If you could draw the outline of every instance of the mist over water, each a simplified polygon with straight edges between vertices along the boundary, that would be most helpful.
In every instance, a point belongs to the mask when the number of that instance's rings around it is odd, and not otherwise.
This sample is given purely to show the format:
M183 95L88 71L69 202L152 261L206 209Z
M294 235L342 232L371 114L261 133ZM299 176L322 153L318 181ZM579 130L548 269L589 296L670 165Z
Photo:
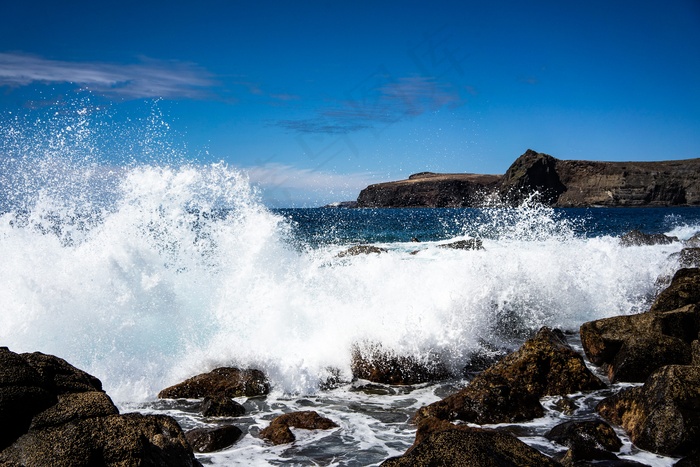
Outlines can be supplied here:
M164 155L162 162L150 160L114 165L100 157L100 130L93 130L89 116L77 114L70 122L58 119L47 131L3 125L4 136L0 226L0 343L18 352L39 351L54 354L99 377L110 395L118 401L152 400L161 388L223 364L260 368L268 374L276 392L313 395L333 368L349 381L352 345L373 341L401 354L420 356L438 353L458 375L471 353L486 343L515 347L530 332L544 325L576 330L583 321L643 311L658 288L657 279L677 267L668 257L681 245L624 248L619 245L619 231L589 233L586 215L570 215L530 202L518 208L495 207L478 210L329 211L320 209L271 211L261 204L259 194L243 173L227 165L186 163ZM354 243L374 243L390 250L386 254L338 258L336 254ZM439 244L468 236L482 238L485 250L462 251L439 248ZM681 216L663 220L664 229L689 237L699 227ZM417 234L423 243L408 241Z

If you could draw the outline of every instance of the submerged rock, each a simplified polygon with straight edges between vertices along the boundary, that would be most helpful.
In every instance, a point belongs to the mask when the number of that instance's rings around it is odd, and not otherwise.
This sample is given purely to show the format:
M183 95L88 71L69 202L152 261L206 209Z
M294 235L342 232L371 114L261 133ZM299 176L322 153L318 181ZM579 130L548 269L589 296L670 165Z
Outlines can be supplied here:
M662 234L648 234L637 230L633 230L621 236L620 241L621 245L626 246L640 246L647 245L668 244L679 241L677 237L673 237Z
M509 434L464 426L456 426L446 422L450 427L443 425L432 431L427 433L423 439L412 447L402 456L389 459L382 463L382 467L435 466L505 467L537 467L558 466L556 462Z
M479 250L483 249L482 240L475 238L470 239L455 241L450 243L437 245L439 246L437 247L450 249L473 250Z
M289 428L291 427L312 430L316 430L321 429L325 430L339 427L336 423L329 419L321 416L316 411L302 411L284 414L273 419L269 426L260 431L260 437L269 441L276 445L281 444L290 443L294 441L295 437Z
M354 345L351 365L353 376L360 379L365 379L375 383L394 385L409 385L441 380L449 376L448 370L437 355L429 354L420 358L412 356L403 356L384 349L378 344L366 344L362 345Z
M245 414L245 409L242 405L228 397L220 395L219 395L205 397L200 408L202 414L206 417L238 417Z
M348 256L355 256L365 254L378 254L385 253L389 250L371 245L356 245L338 253L336 256L340 258Z
M634 444L641 448L666 455L675 456L690 454L697 448L697 443L700 438L700 367L689 365L668 365L654 372L641 387L626 389L611 397L604 399L597 407L598 412L609 421L622 426Z
M0 347L0 452L0 465L17 466L50 466L55 467L144 465L199 466L177 422L171 417L135 414L120 415L98 379L57 357L40 353L18 354Z
M158 398L165 399L191 398L195 399L204 397L223 396L231 398L244 396L251 397L269 394L270 388L269 383L264 373L255 369L241 369L229 367L220 367L208 373L198 375L188 379L183 382L164 389L158 394Z
M582 461L595 460L615 460L619 458L612 452L618 452L623 445L611 426L600 420L590 420L586 421L571 421L562 423L552 428L545 436L548 439L562 445L569 447L569 450L560 461L565 465L574 465Z
M508 355L500 361L475 377L464 389L441 400L420 409L415 418L417 422L424 418L434 417L446 420L459 420L481 424L515 422L543 416L544 410L539 401L544 395L566 395L574 392L599 389L606 386L587 369L582 357L568 345L562 332L544 327L540 330L534 338L527 340L519 350Z
M212 452L224 449L234 444L242 436L242 431L238 428L232 425L210 428L199 428L191 430L185 433L185 437L195 452L202 453Z

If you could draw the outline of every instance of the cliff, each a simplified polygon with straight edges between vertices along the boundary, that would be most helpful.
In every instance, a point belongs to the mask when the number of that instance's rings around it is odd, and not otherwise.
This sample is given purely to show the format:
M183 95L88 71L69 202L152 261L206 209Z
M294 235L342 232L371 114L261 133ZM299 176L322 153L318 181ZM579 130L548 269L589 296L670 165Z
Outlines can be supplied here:
M361 191L357 201L358 207L474 207L482 205L489 195L498 194L504 200L511 203L518 203L536 191L540 194L540 200L550 205L560 207L608 206L612 207L700 205L700 159L653 162L605 162L574 160L560 160L546 154L528 150L523 155L516 159L503 176L470 174L438 174L426 172L413 175L407 180L374 184Z

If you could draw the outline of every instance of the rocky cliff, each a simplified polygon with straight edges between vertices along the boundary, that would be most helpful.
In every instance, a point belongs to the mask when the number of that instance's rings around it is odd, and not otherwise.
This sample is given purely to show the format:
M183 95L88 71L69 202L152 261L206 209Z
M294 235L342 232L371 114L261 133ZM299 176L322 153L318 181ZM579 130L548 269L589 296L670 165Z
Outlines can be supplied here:
M559 207L608 206L612 207L700 205L700 159L653 162L604 162L573 160L560 160L546 154L528 150L511 165L504 175L448 174L421 173L412 176L407 180L372 185L361 191L358 200L358 207L474 207L482 205L489 195L497 194L507 202L518 203L535 192L539 192L541 201Z

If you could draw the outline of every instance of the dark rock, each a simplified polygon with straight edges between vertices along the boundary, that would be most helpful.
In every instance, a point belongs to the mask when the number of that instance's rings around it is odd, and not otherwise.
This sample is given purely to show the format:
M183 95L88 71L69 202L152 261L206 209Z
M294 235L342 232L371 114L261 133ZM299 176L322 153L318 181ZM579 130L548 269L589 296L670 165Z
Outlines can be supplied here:
M566 396L562 396L561 398L554 403L554 408L563 413L570 416L574 414L578 408L577 404L570 398Z
M295 438L289 427L311 430L321 429L325 430L339 427L336 423L329 419L321 416L316 411L302 411L284 414L273 419L269 426L260 431L260 437L268 440L276 445L294 442Z
M608 318L585 323L580 328L581 341L585 352L590 361L597 365L602 365L611 381L621 381L642 382L659 367L670 364L689 364L692 359L691 342L696 339L700 330L700 305L688 305L671 311L653 311L633 315ZM670 298L664 299L660 296L658 308L663 309L666 303L680 301Z
M389 251L386 249L370 245L357 245L352 247L351 247L346 250L342 251L335 256L339 257L354 256L365 254L380 254Z
M430 433L419 443L402 456L386 460L381 465L385 467L424 466L459 466L482 467L535 467L558 466L556 462L509 434L469 427L456 427L452 429L443 429Z
M634 444L643 449L671 456L687 455L697 448L697 441L700 437L700 367L688 365L668 365L654 372L641 387L626 389L602 401L597 408L598 412L609 421L622 426Z
M700 366L700 340L696 340L692 342L691 347L692 357L692 361L691 361L693 365Z
M633 230L621 236L620 241L621 245L626 246L640 246L647 245L668 244L679 241L677 237L670 237L663 234L647 234L637 230Z
M684 242L687 247L694 248L700 248L700 232L697 232L687 240Z
M195 452L204 453L221 450L234 444L242 436L242 432L239 428L230 425L212 428L200 428L191 430L185 433L185 437Z
M47 427L61 425L76 420L83 420L98 417L118 414L118 410L108 395L101 391L92 391L88 392L84 392L64 394L58 396L58 402L51 407L36 415L33 419L29 430L35 430Z
M446 420L461 420L481 424L515 422L543 416L544 410L539 401L544 395L564 395L581 391L600 389L606 386L588 370L582 357L567 344L563 333L545 327L540 330L534 338L527 340L519 350L508 355L494 365L478 375L463 389L441 400L420 409L415 418L417 422L423 418L434 417Z
M700 466L700 449L687 456L681 459L672 466L674 467L696 467Z
M221 395L229 398L246 396L251 397L269 394L270 387L266 377L260 370L250 369L242 369L227 367L222 367L207 373L198 375L188 379L183 382L164 389L158 394L158 398L170 399L185 398L200 398Z
M440 380L449 377L449 372L438 356L430 353L420 357L398 355L393 352L383 349L380 344L354 345L353 349L351 365L353 376L360 379L365 379L377 383L396 385L409 385Z
M680 268L700 268L700 247L695 247L693 248L683 248L680 252L670 255L670 259L677 259Z
M202 415L209 417L237 417L245 414L245 409L242 405L228 397L221 395L214 395L205 397L200 408Z
M465 377L466 376L472 376L484 370L498 362L509 353L507 349L495 347L483 341L480 348L469 356L469 360L462 370Z
M548 439L562 445L569 447L570 451L565 456L566 461L562 460L565 465L571 465L584 460L618 460L617 456L610 451L618 452L623 445L611 426L601 420L591 420L587 421L571 421L562 423L552 428L545 436Z
M677 309L689 304L700 304L700 268L681 268L674 275L671 284L664 290L659 295L650 308L650 312L662 312Z
M524 154L517 159L508 169L499 184L499 192L503 198L517 205L534 193L539 193L541 202L548 204L556 202L560 195L566 191L566 187L561 181L556 169L558 160L551 156L528 149Z
M0 464L61 467L104 466L116 467L125 465L190 467L199 466L181 429L174 419L166 416L128 414L93 418L85 420L76 420L56 426L33 430L22 436L12 445L0 453Z
M438 247L443 248L451 249L474 250L479 250L483 249L482 241L479 239L474 238L474 239L461 240L445 244L438 245Z
M73 366L64 360L56 356L48 355L39 352L20 354L41 376L47 389L57 394L61 394L92 391L102 391L102 385L99 379Z

